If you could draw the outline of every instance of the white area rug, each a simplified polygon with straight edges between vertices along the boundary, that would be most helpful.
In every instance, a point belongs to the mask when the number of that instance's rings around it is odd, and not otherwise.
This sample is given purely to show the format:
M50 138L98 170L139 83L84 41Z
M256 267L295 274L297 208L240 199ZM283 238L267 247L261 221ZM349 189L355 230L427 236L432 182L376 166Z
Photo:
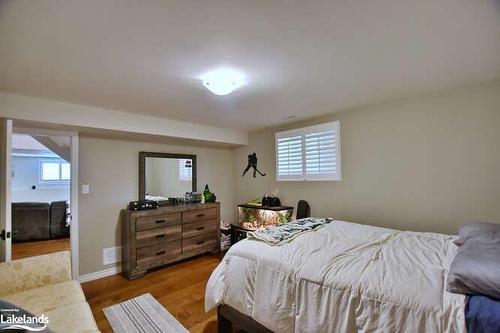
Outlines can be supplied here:
M184 333L189 332L150 294L148 293L103 309L103 311L114 332L119 333L163 333L167 332L178 333Z

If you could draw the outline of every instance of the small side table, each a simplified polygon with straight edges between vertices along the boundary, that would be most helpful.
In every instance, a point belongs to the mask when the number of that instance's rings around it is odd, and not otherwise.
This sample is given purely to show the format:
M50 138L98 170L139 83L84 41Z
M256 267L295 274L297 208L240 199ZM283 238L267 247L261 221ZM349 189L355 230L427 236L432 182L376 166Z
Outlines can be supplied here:
M247 233L255 230L252 230L237 226L233 225L231 225L231 245L233 245L237 243L237 242L246 238L247 238Z

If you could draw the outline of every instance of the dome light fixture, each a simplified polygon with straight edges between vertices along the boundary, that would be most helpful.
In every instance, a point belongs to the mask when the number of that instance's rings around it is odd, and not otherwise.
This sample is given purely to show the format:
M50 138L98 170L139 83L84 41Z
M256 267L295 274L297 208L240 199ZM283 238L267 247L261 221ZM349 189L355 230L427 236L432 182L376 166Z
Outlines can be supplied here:
M225 95L229 94L240 87L245 84L243 74L235 70L228 68L221 68L209 72L202 76L201 80L202 80L204 86L213 93L217 95Z

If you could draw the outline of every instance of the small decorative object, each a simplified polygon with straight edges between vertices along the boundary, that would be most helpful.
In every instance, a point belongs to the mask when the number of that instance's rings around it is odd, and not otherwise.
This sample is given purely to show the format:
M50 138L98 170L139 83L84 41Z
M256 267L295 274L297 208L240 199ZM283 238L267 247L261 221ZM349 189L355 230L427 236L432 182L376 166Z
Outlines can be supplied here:
M255 152L253 152L253 154L248 155L248 164L242 174L242 176L243 178L248 171L251 167L253 170L253 175L254 179L256 177L256 173L258 173L262 176L263 176L267 175L262 173L258 170L257 165L257 157Z
M198 192L186 192L185 195L185 201L187 204L196 203L201 203L202 201L202 194Z
M260 207L258 206L262 206L262 197L259 197L257 198L247 202L246 205Z
M271 196L265 195L262 198L262 206L267 207L277 207L281 206L281 203L279 198L275 196Z
M216 199L216 195L214 193L210 192L208 184L206 184L205 189L203 193L204 202L207 203L215 203Z
M154 209L158 208L158 203L157 201L145 200L142 200L138 201L132 201L130 202L128 207L129 209L134 211L145 210ZM68 219L68 215L67 214L67 219ZM68 220L65 221L68 223Z

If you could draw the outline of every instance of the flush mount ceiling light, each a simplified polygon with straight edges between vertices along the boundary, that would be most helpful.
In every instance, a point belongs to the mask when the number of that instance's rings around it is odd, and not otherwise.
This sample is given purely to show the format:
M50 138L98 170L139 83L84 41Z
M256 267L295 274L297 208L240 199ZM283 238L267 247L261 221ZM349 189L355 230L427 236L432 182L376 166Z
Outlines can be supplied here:
M211 71L202 76L203 85L213 93L217 95L225 95L229 94L244 84L244 76L239 72L232 69L224 68Z

